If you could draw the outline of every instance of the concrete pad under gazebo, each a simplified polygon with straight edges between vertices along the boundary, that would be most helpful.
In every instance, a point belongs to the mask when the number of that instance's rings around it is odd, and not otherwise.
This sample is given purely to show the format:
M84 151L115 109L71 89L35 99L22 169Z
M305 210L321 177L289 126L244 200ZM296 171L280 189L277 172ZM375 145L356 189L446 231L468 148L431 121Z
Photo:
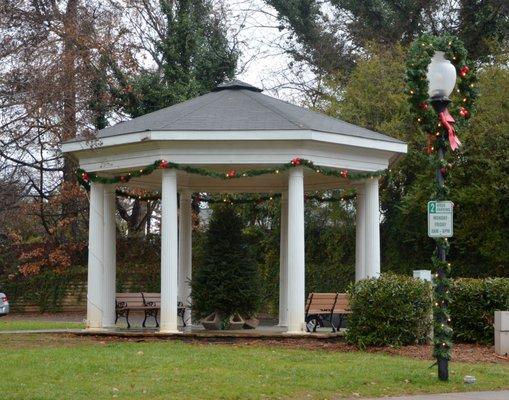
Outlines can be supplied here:
M161 160L185 166L220 172L275 168L297 158L310 161L319 169L371 173L385 169L408 149L406 144L394 138L359 127L262 94L260 88L235 80L216 87L212 92L173 106L100 130L94 140L79 138L64 143L61 150L76 159L83 170L105 177L118 176ZM378 276L380 272L379 201L378 178L374 176L352 181L332 175L322 174L300 164L274 173L225 179L194 173L188 168L157 168L150 174L132 178L122 183L122 187L140 188L161 193L161 333L178 333L177 303L191 297L189 282L192 273L191 240L191 192L220 193L281 193L281 233L279 325L288 333L305 333L304 195L306 191L354 187L357 191L356 252L356 279ZM115 251L115 185L91 181L90 186L90 201L87 318L87 327L92 330L114 327L115 317L116 256Z

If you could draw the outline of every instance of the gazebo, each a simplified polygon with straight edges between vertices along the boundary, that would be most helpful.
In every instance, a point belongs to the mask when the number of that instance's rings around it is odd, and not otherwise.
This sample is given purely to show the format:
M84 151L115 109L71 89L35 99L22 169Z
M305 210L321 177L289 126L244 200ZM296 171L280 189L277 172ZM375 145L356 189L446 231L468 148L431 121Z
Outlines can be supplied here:
M355 187L357 194L356 246L355 279L378 276L380 272L379 196L377 171L383 170L408 150L405 143L393 138L262 94L262 90L237 80L216 86L210 93L98 131L95 139L77 138L62 144L62 150L75 158L85 173L103 177L125 176L152 163L165 168L154 168L150 174L135 174L119 184L124 187L136 187L158 192L161 196L161 292L160 333L178 333L177 302L190 297L189 279L192 273L191 240L191 194L196 192L217 193L281 193L280 281L279 324L290 334L305 333L305 269L304 200L306 191ZM113 327L115 323L116 261L115 197L116 185L92 180L90 184L90 205L88 263L87 328L94 330ZM219 179L213 174L194 173L195 170L207 170L237 179ZM366 172L366 179L349 180L347 176ZM243 176L242 171L253 171L257 169L271 172ZM287 165L293 159L293 167L277 170L278 166ZM324 171L345 171L343 176L331 173L320 173Z

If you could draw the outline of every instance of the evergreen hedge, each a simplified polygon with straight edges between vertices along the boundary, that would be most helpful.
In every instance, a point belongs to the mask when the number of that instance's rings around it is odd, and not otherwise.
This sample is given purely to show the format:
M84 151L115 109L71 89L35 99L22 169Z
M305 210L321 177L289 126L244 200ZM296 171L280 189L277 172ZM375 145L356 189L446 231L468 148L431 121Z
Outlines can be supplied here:
M360 346L405 345L425 342L428 338L431 325L432 290L431 283L405 276L387 273L382 275L379 279L371 278L354 283L349 287L351 314L348 320L347 340Z
M450 310L455 341L470 342L492 344L494 339L494 312L497 310L509 310L509 278L501 278L469 279L465 278L455 280L451 288L451 299Z

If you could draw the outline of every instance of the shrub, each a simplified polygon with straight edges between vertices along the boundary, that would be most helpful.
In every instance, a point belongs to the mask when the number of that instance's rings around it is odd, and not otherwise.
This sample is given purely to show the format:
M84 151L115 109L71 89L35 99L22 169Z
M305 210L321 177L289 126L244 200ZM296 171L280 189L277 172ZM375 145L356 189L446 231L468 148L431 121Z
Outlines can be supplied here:
M198 317L202 317L213 312L217 312L226 319L235 313L239 313L244 316L250 316L258 310L260 300L259 279L257 267L250 256L245 236L242 232L243 221L236 212L234 208L228 205L220 205L214 208L205 240L203 251L203 259L193 275L192 282L193 311Z
M461 279L455 280L451 288L451 299L450 310L453 330L455 339L462 342L493 343L494 337L494 312L497 310L509 310L509 278L488 278L486 279Z
M349 292L352 313L349 318L348 323L347 341L363 346L376 345L394 345L398 346L425 342L428 338L431 324L431 300L432 292L431 285L427 282L402 275L388 274L383 274L379 279L372 278L360 281L350 285Z

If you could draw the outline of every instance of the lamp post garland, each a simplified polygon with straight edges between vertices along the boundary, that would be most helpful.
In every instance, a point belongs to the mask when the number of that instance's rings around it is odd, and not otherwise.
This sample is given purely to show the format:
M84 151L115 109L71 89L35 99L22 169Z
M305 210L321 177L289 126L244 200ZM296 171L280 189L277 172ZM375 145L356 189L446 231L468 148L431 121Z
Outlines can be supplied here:
M465 127L474 111L473 105L478 93L475 85L477 78L473 68L467 64L467 52L460 40L454 36L446 35L440 37L425 35L415 41L410 48L406 74L409 99L419 129L428 135L427 149L432 166L435 170L436 181L431 200L443 201L447 199L449 191L445 184L445 179L449 165L445 157L448 146L453 152L462 145L456 134L456 130ZM453 330L450 324L451 320L448 307L450 302L449 292L452 281L450 276L450 264L446 259L450 246L447 237L435 237L436 248L432 257L433 266L436 272L433 279L434 291L433 316L434 324L434 349L433 354L437 361L439 380L448 380L448 362L451 356ZM451 101L448 97L456 85L455 99L459 100L452 104L450 113L448 107Z

